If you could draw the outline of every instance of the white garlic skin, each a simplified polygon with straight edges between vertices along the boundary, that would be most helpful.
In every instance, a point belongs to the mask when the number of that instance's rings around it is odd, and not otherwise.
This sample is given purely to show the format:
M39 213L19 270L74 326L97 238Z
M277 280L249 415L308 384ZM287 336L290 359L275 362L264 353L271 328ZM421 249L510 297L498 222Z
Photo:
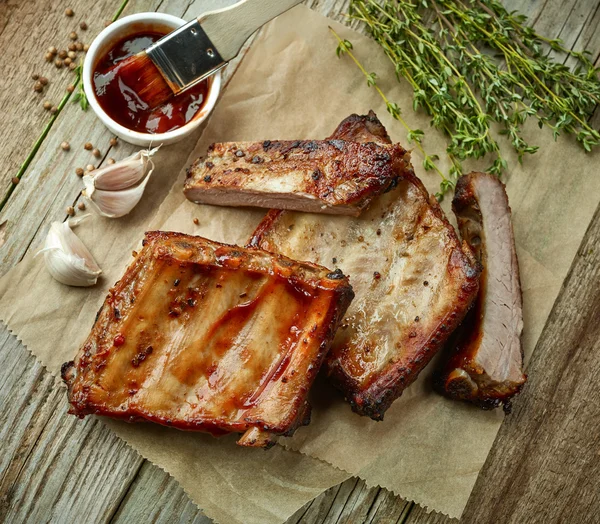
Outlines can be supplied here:
M83 178L85 188L83 195L89 207L99 215L110 218L117 218L126 215L138 204L142 197L148 181L154 169L154 165L150 158L159 148L148 150L142 150L119 162L107 166L87 174Z
M69 221L61 222L53 222L47 235L44 248L39 252L44 254L45 265L54 279L66 285L80 287L87 287L95 285L102 271L87 248L71 229Z

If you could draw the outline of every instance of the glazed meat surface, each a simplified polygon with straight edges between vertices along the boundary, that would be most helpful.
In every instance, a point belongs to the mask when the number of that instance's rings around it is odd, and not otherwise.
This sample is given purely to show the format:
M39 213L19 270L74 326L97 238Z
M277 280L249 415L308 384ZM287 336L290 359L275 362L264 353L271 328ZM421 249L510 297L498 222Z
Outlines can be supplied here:
M195 162L188 171L184 192L188 199L197 203L231 206L249 206L296 210L308 212L357 216L369 205L373 198L390 187L402 172L406 151L399 145L368 143L361 144L337 138L328 140L219 143L210 146L208 156Z
M417 376L463 318L477 292L479 269L469 249L463 247L435 200L429 196L422 183L409 168L404 171L396 188L375 200L369 209L358 218L342 217L324 217L313 214L271 211L257 229L252 240L254 245L292 257L341 268L349 277L356 295L338 332L326 362L327 373L357 413L379 420L391 404ZM371 115L361 117L354 115L342 122L334 134L343 133L346 140L389 140L382 125Z
M207 431L216 435L231 432L245 433L237 443L247 446L267 446L275 435L291 434L299 424L308 423L310 411L306 396L329 348L338 324L354 295L344 275L310 263L300 263L259 250L226 245L178 233L152 232L145 235L144 246L124 275L109 292L90 334L74 361L63 365L62 375L67 385L71 413L81 416L93 413L132 421L147 420L185 430Z
M438 382L438 386L447 396L473 402L485 408L492 408L506 402L521 389L527 378L523 371L523 358L521 340L523 325L522 300L518 266L509 204L504 185L495 176L483 173L471 173L460 178L457 184L453 205L462 237L472 248L483 267L479 293L474 307L465 320Z

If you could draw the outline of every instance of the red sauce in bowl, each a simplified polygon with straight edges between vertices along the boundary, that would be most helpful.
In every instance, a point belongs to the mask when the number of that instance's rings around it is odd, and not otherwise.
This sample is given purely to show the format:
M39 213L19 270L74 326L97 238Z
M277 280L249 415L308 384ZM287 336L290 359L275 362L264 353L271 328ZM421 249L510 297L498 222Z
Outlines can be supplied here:
M114 45L96 64L93 75L93 85L95 94L100 106L114 121L131 130L151 134L164 133L181 127L190 122L203 106L206 100L209 88L209 79L205 80L188 89L157 108L152 109L138 97L134 91L119 76L119 64L125 59L143 50L166 34L155 31L143 31L125 37L118 41Z

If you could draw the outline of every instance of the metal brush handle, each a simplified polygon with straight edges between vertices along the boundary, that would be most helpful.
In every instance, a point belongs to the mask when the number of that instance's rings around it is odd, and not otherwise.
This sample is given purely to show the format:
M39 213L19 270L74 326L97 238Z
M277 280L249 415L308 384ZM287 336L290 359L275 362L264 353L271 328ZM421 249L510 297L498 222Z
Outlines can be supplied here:
M229 7L205 13L198 18L198 22L210 40L215 46L224 61L229 61L236 56L247 39L259 28L272 19L300 3L303 0L243 0Z

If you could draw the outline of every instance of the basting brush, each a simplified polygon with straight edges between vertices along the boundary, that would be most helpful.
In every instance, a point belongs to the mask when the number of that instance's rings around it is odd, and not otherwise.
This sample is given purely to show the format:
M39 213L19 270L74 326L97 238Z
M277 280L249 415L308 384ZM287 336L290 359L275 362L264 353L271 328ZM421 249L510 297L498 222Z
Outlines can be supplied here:
M145 104L151 109L161 105L173 96L203 80L223 67L238 54L242 46L253 33L269 21L302 1L303 0L243 0L230 7L205 13L197 19L186 24L162 38L142 52L123 61L117 65L110 81L123 82L128 88L129 94L135 93L137 104Z

